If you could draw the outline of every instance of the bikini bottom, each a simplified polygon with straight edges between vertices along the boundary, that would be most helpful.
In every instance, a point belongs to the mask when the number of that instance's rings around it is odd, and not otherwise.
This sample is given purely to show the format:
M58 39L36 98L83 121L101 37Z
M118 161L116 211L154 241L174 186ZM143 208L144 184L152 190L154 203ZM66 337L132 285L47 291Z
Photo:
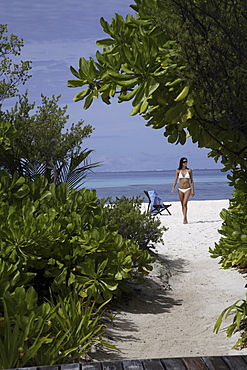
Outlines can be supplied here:
M183 193L187 193L186 192L191 189L190 187L185 189L179 188L177 189Z

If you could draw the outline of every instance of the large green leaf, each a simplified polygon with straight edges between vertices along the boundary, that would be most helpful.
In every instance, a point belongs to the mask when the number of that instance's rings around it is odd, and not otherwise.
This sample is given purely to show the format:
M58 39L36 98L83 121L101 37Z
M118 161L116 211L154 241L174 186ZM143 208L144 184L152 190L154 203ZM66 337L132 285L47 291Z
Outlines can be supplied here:
M110 46L114 44L114 40L109 38L105 38L105 39L98 40L96 43L97 46L104 48Z
M71 87L79 87L84 85L85 84L84 81L76 80L68 80L68 85L66 86Z
M155 80L152 76L148 76L146 86L146 94L147 96L151 96L155 90L159 87L160 83Z
M90 65L90 61L88 61L83 57L81 57L79 61L79 70L80 78L83 80L89 80L88 76L89 74Z
M90 94L90 90L91 89L87 88L85 89L79 93L75 95L76 96L72 99L75 101L79 101L84 99L84 98Z

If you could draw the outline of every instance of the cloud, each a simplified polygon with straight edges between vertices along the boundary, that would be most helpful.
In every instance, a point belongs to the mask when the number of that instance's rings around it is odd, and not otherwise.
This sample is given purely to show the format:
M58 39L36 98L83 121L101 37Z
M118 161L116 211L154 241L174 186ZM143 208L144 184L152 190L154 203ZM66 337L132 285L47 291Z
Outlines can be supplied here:
M18 0L1 0L1 13L2 17L5 21L13 30L9 31L17 34L27 40L50 40L80 39L87 38L89 34L93 37L101 37L103 32L98 19L103 16L106 20L110 22L116 12L124 16L129 13L134 14L134 12L129 6L129 2L118 0L107 0L103 2L100 0L93 0L89 1L83 0L44 0L41 2L33 0L26 0L21 2Z
M65 64L71 64L71 62L79 61L79 57L83 56L86 58L95 54L97 48L95 43L95 39L91 38L80 40L63 40L31 41L25 44L21 56L22 59L30 59L35 62L47 62L51 63L55 61Z

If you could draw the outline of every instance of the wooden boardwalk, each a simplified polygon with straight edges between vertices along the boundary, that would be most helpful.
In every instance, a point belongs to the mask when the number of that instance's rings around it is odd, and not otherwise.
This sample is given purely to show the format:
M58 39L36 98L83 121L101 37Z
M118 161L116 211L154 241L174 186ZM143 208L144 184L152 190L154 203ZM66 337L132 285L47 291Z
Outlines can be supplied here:
M98 362L86 362L61 365L46 366L25 368L19 370L247 370L247 356L223 356L219 357L192 357L176 358L154 359L134 360L130 360Z

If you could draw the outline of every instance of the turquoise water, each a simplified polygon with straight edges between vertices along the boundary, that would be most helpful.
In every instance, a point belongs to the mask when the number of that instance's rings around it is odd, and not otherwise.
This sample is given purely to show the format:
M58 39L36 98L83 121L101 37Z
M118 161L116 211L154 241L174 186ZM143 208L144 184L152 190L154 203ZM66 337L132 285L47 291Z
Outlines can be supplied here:
M172 195L171 190L175 175L175 171L127 171L125 172L99 172L91 173L87 176L83 185L84 186L90 189L96 189L99 198L113 197L120 197L124 195L129 197L134 196L142 196L145 200L144 190L155 190L164 201L175 201L179 199L176 191ZM228 184L227 175L216 169L197 170L193 170L196 194L193 200L203 200L226 199L230 198L233 190Z

